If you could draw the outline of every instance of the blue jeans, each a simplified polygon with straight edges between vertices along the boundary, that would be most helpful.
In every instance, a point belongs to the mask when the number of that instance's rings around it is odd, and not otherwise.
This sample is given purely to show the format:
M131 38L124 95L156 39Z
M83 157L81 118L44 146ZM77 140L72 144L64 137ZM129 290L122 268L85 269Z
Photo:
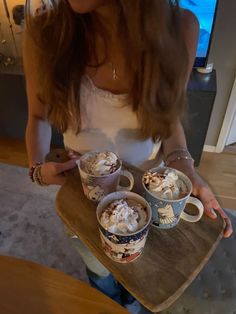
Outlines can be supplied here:
M95 288L108 296L118 303L122 305L124 305L132 303L135 299L117 280L113 277L111 273L107 276L105 277L101 277L87 269L87 273L91 286Z
M97 289L111 298L115 301L122 305L131 303L135 300L129 292L118 282L116 280L112 275L98 260L84 244L77 238L72 240L74 245L76 249L79 253L86 265L87 273L91 286Z

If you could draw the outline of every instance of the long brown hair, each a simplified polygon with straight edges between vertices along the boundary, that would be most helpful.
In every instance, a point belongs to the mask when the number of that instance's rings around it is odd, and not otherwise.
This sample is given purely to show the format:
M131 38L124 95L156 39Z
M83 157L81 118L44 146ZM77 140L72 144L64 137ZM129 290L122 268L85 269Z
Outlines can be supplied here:
M132 86L130 93L133 109L137 113L143 137L156 137L165 138L169 136L172 123L183 114L185 107L185 85L188 63L187 52L181 22L181 14L178 1L156 0L117 0L116 4L119 17L119 28L124 48L125 58L128 62L132 81ZM38 98L44 103L48 105L48 120L63 133L72 123L78 132L80 128L79 84L93 53L96 33L100 27L95 28L92 19L92 14L79 14L74 12L66 0L50 1L51 7L47 12L33 16L30 12L30 0L28 0L26 20L27 32L32 40L36 54L38 77ZM99 34L104 37L104 32Z

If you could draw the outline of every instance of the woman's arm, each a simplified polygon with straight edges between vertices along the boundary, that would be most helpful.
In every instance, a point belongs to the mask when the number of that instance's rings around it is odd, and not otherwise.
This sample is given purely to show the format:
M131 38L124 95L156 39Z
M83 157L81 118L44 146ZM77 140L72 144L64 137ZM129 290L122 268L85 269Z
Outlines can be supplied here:
M184 33L185 41L187 49L189 62L186 80L186 88L191 73L195 58L198 41L199 33L199 24L197 19L194 14L187 10L182 10L182 28ZM168 156L172 152L181 148L187 149L186 141L184 131L180 119L172 125L171 133L170 137L163 141L162 148L164 156ZM185 160L186 166L187 168L188 166L190 171L193 167L193 164L191 160Z
M222 209L215 197L212 191L207 184L196 172L194 168L193 160L189 159L181 159L175 158L178 154L172 153L179 150L180 155L188 157L186 141L184 131L181 122L178 120L172 127L171 136L162 142L162 149L165 157L170 156L171 152L173 155L169 159L168 166L172 167L181 171L185 173L191 180L193 185L193 189L192 194L200 198L204 206L206 216L207 215L214 220L217 217L215 211L218 211L226 223L226 227L224 231L224 236L229 237L233 231L231 221ZM195 16L188 11L184 10L182 19L183 23L183 29L185 36L189 59L188 75L186 79L186 87L191 72L195 57L198 40L199 29L199 25L197 20ZM187 152L181 151L182 149L186 149Z
M51 127L47 121L43 120L40 118L31 113L29 113L27 125L26 130L26 144L29 163L29 167L31 167L37 163L38 162L43 162L47 153L49 152L50 148L51 131Z
M26 130L26 143L29 162L30 167L39 162L43 162L46 155L50 151L51 131L51 127L47 120L47 107L38 100L37 93L37 67L35 61L33 49L33 45L30 40L29 36L25 32L23 43L23 54L24 70L26 82L26 87L28 102L28 118Z
M45 184L63 184L64 182L63 172L72 168L75 166L75 162L72 160L66 163L61 164L55 163L44 163L45 157L50 150L51 134L51 126L47 119L48 113L48 107L40 102L37 96L37 67L35 61L33 45L27 33L24 34L23 49L24 70L26 81L26 87L28 102L28 118L26 130L26 145L30 168L34 166L39 162L44 164L40 168L42 180Z
M171 136L165 140L163 140L162 147L163 153L165 159L167 156L171 156L167 159L169 160L173 160L171 163L173 167L180 170L179 167L182 169L185 168L185 174L190 173L195 170L194 169L194 163L192 159L181 159L179 160L174 157L178 155L186 156L187 148L186 140L184 131L181 123L179 119L172 127L171 132ZM176 152L176 155L174 153L171 157L172 152Z

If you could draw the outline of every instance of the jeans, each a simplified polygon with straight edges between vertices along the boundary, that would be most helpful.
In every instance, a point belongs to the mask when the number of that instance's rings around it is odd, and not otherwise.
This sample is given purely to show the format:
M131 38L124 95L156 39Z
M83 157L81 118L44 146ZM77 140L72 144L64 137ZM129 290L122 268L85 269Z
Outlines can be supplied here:
M116 281L116 280L108 270L99 261L83 243L77 238L72 239L72 240L75 247L81 256L86 265L87 273L91 286L95 288L108 296L118 303L122 305L128 304L132 303L135 299L120 283Z
M88 269L92 272L101 277L107 277L110 273L104 266L92 253L87 247L88 246L84 245L82 241L78 238L73 238L71 240L75 248L78 252L86 265L87 269Z

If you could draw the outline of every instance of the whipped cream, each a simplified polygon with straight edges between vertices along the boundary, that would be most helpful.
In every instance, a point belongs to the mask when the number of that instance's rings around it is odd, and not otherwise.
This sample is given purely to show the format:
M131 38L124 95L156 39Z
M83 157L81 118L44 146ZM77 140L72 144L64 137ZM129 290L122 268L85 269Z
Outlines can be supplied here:
M102 176L110 174L114 172L118 169L119 165L119 160L117 156L112 152L102 152L94 155L89 158L86 162L85 168L88 173L97 176Z
M175 200L183 197L187 195L188 193L188 189L186 185L183 181L183 180L179 178L177 172L174 170L167 169L162 175L162 173L154 172L148 172L144 174L143 179L145 185L149 191L157 197L158 197L169 200Z
M137 202L132 200L121 199L119 200L115 200L114 202L110 203L108 207L102 213L100 221L103 227L110 232L115 233L122 234L126 234L135 232L142 228L146 223L148 218L147 216L147 212L144 206Z

